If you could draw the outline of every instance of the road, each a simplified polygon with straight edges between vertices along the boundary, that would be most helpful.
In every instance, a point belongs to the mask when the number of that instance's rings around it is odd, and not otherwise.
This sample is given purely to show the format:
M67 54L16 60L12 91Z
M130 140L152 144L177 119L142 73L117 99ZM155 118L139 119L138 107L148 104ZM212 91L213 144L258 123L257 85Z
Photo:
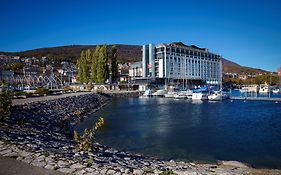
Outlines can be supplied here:
M39 167L36 167L20 161L18 161L12 158L9 158L0 156L0 175L67 175L65 174L60 172Z

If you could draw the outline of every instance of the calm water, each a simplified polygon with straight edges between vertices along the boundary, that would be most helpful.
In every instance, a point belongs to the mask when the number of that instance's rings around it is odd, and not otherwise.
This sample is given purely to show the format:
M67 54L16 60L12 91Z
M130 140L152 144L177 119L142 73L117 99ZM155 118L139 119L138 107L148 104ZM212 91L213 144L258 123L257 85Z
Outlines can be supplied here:
M116 149L138 153L145 155L159 157L165 159L172 159L185 160L199 162L215 162L218 160L236 160L249 163L257 167L281 168L281 103L254 101L232 101L228 100L221 102L194 102L186 100L180 100L161 98L149 98L145 99L135 98L130 98L126 99L117 99L94 115L104 116L106 124L103 130L98 133L98 141L103 144L110 146ZM91 128L96 117L93 116L82 122L77 129L80 131L86 127Z

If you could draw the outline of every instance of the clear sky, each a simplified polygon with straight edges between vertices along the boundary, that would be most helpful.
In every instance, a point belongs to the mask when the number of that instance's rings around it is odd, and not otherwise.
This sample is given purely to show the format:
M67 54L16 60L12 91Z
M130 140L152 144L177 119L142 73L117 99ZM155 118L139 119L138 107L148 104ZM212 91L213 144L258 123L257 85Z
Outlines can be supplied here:
M281 0L275 0L174 0L167 1L163 0L105 0L64 0L0 0L0 51L22 51L36 48L78 44L132 44L137 45L151 43L166 43L174 41L181 41L187 44L194 44L199 46L208 48L213 52L220 54L224 57L242 65L276 71L277 67L281 65Z

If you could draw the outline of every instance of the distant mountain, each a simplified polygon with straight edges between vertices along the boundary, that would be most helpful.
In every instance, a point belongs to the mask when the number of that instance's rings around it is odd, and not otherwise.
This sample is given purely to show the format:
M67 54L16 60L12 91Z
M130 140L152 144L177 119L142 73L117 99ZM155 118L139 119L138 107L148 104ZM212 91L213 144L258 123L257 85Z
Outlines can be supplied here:
M233 73L244 74L242 73L249 74L261 74L269 72L261 69L253 68L242 66L229 60L224 58L225 59L222 59L223 68L223 72L226 73L226 72L229 73Z
M93 49L95 49L96 45L70 45L68 46L61 46L55 47L41 48L30 50L18 52L0 52L0 54L9 55L16 55L22 57L35 57L42 58L40 57L60 58L66 58L69 60L76 61L80 56L82 50ZM133 45L128 45L116 44L118 51L118 61L122 63L129 62L133 62L137 60L141 60L141 46ZM113 46L108 44L109 48Z
M48 57L54 58L63 59L67 58L69 60L76 61L80 56L82 50L91 49L95 49L96 45L70 45L68 46L60 46L56 47L42 48L30 50L19 52L0 52L0 54L11 55L15 55L23 57L38 57L40 58L45 56ZM116 44L116 45L118 49L118 60L120 63L141 61L142 55L141 46L137 45L130 45ZM268 71L247 67L242 66L227 59L223 59L222 63L223 65L223 72L237 73L242 74L242 73L253 74L255 74L264 73ZM111 48L112 44L108 46Z

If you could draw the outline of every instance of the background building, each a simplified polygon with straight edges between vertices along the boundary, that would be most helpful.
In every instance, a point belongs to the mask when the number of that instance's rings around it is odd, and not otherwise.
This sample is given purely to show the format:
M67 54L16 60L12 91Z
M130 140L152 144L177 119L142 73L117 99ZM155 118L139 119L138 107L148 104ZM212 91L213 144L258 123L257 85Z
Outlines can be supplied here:
M140 62L136 62L130 65L129 72L129 77L131 77L133 79L142 77L143 73L142 75L143 68L142 67L142 61L138 61Z

